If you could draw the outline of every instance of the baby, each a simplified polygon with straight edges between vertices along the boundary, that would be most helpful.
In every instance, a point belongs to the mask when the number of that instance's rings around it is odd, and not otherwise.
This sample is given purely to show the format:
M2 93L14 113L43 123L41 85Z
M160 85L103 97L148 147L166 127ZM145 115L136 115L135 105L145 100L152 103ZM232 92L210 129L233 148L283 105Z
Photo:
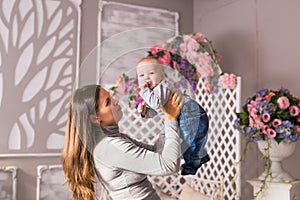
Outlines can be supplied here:
M205 145L207 140L207 133L209 125L209 120L207 115L203 108L195 101L188 96L184 96L185 100L180 114L178 118L180 133L181 150L185 162L182 165L181 175L194 175L201 166L203 164L209 161L210 159L205 149ZM173 90L171 84L169 84L165 78L163 66L156 58L149 56L141 59L138 63L136 68L137 72L139 88L141 89L139 94L143 98L144 102L140 103L138 107L138 112L142 115L140 116L150 118L162 112L159 109L164 106L168 99L170 94Z

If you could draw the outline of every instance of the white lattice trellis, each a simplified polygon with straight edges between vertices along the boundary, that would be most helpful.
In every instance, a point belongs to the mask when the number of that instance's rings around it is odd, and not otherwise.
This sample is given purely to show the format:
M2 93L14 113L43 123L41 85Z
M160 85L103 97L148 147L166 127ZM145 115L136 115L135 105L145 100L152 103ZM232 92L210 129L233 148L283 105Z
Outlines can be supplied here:
M196 101L200 103L207 112L210 118L209 137L207 144L207 150L211 158L210 162L206 163L200 168L195 176L183 176L179 175L163 176L153 176L149 177L152 183L163 192L177 196L181 191L184 183L189 183L197 190L209 195L212 195L215 188L210 184L206 184L203 182L196 180L218 180L223 179L224 183L224 199L238 199L240 195L240 166L237 164L240 157L240 136L233 126L236 114L235 113L239 111L240 104L241 82L240 76L238 79L237 89L231 90L219 89L218 93L210 94L205 91L204 79L200 79L197 88L195 95ZM121 131L128 134L134 138L148 143L152 143L155 141L157 134L161 128L160 118L156 117L152 119L142 119L134 109L129 108L124 110L124 117L120 124Z

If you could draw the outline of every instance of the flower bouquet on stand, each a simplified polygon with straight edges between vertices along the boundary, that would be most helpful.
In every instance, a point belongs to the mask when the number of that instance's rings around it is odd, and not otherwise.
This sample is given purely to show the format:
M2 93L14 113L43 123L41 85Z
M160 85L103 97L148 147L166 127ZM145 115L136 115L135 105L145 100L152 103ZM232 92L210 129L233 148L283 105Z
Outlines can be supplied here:
M257 92L252 97L248 98L242 108L242 112L238 113L235 122L235 127L245 136L247 143L252 142L257 142L259 150L262 152L264 160L266 159L265 169L263 173L259 178L263 183L259 192L261 192L266 186L267 181L282 182L292 181L293 179L289 174L282 169L281 164L281 160L291 155L295 148L296 142L300 137L300 99L294 96L285 88L283 88L276 90L264 89Z

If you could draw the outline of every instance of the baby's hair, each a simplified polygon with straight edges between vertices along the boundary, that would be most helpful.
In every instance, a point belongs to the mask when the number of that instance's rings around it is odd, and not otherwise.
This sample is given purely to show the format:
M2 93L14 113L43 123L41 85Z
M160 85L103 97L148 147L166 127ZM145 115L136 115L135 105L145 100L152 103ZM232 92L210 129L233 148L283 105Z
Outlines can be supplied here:
M141 63L147 61L155 61L155 63L160 64L161 64L159 60L153 56L147 56L142 58L138 61L137 66Z

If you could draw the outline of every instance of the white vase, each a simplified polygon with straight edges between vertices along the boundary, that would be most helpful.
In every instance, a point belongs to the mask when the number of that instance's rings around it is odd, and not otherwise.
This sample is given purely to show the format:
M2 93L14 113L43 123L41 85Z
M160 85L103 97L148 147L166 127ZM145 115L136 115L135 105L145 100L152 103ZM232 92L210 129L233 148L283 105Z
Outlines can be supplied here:
M270 147L270 152L269 157L271 162L271 166L270 170L272 177L272 179L268 179L268 181L276 182L289 181L293 181L294 179L290 174L284 171L281 165L281 161L288 157L292 155L295 149L297 142L293 142L289 143L281 142L279 144L273 139L268 140L271 142ZM264 154L265 150L268 146L268 141L266 140L259 140L257 142L260 152ZM265 172L259 176L259 180L263 180L265 176Z

